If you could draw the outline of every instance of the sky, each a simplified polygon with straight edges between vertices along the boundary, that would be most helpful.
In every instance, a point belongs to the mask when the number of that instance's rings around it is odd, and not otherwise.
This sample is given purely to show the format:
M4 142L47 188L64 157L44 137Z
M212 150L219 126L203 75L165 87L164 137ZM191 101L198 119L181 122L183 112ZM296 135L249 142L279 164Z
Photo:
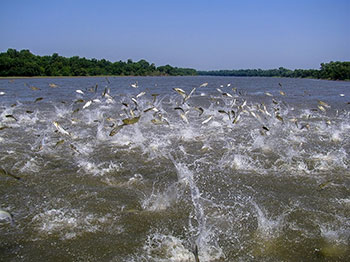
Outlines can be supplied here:
M6 52L9 47L19 50L28 49L35 55L51 55L55 53L67 57L76 56L108 60L112 62L130 59L137 61L144 59L157 66L169 64L173 66L194 68L198 70L207 70L253 68L265 69L283 67L291 69L320 68L320 63L334 61L350 61L350 0L247 0L241 1L229 0L138 0L95 0L0 0L0 52Z

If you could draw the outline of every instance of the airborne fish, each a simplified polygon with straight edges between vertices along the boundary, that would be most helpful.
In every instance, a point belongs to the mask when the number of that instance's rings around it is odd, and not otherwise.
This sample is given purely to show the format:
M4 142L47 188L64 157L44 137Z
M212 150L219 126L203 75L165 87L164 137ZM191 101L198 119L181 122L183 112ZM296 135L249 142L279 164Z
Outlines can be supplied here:
M22 179L21 178L15 175L0 167L0 174L13 177L14 178L18 180Z
M13 215L10 213L2 209L0 209L0 221L4 221L5 220L10 221L11 225L14 226L14 222Z
M60 133L65 134L63 135L71 136L71 134L60 126L58 122L54 121L53 123L54 125Z
M140 116L137 117L129 118L127 118L122 120L122 121L124 125L129 125L134 124L138 122L140 118Z
M209 122L213 117L212 115L210 116L205 120L201 122L203 123L200 124L205 124Z

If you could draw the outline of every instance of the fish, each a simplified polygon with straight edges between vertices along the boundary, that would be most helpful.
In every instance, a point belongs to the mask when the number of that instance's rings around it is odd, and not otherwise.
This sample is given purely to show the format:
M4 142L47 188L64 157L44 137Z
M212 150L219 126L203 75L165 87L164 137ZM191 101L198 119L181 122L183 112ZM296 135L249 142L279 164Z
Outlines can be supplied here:
M30 86L28 83L25 83L26 86L31 89L35 91L40 90L42 89L39 88L34 86Z
M77 109L73 110L72 114L74 114L78 112L79 112L80 109L79 108L75 108Z
M70 148L77 153L80 154L80 153L76 147L72 144L70 144Z
M271 93L267 92L265 92L265 95L272 97L273 95Z
M76 93L78 93L84 95L84 92L82 90L78 89L77 91L76 89Z
M226 114L229 118L231 121L231 118L230 113L223 110L218 110L218 112L222 114Z
M122 120L122 121L124 125L129 125L134 124L138 122L140 118L140 116L137 117L129 118L127 118Z
M0 167L0 174L3 175L9 176L14 178L18 180L21 180L21 178L15 175Z
M205 120L201 122L203 123L200 124L205 124L209 122L213 117L212 115L210 116Z
M284 93L286 92L281 91L278 92L283 96L287 95Z
M277 84L281 87L282 87L282 84L280 83Z
M0 96L2 96L6 94L5 92L1 91L0 94Z
M179 88L173 88L173 90L177 92L179 94L185 99L186 97L186 93L183 89Z
M322 189L329 185L332 181L328 181L319 185L319 188Z
M110 80L106 77L105 78L108 84L110 84Z
M327 111L326 110L322 105L318 105L318 108L323 112Z
M240 114L237 114L237 115L234 119L232 123L235 124L239 121L240 117Z
M175 107L174 110L180 110L184 113L185 113L184 109L180 107Z
M62 139L63 140L59 140L55 145L54 148L55 148L60 145L64 143L66 141Z
M0 126L0 131L5 129L7 128L11 128L13 127L5 126Z
M16 121L18 121L14 116L9 114L10 115L5 115L6 118L11 118L15 120Z
M36 98L34 102L35 103L40 101L43 100L43 97L38 97L40 98Z
M63 135L71 136L71 134L60 126L58 122L54 121L53 123L54 125L60 133L65 134Z
M199 112L199 116L201 116L203 114L204 110L202 107L195 107L193 108Z
M137 95L136 94L136 98L139 98L146 94L146 92L142 92Z
M83 99L78 99L73 103L82 103L86 101Z
M2 209L0 209L0 221L5 221L3 220L7 221L6 220L10 221L11 225L14 226L14 222L13 215L10 213Z
M189 94L188 96L187 94L183 101L184 104L193 94L196 90L196 88L193 88Z
M230 94L225 92L221 94L224 96L226 96L231 98L234 97Z
M169 125L169 122L163 119L164 120L156 119L152 119L151 122L156 125L161 124L165 124Z
M143 111L144 112L146 113L147 112L152 110L156 112L160 111L157 109L157 108L153 106L153 107L148 108Z
M158 95L159 97L159 94L151 94L151 95L153 98L152 104L154 104L156 101Z
M88 107L92 104L92 102L90 99L88 102L87 101L83 107L83 109L87 108Z
M138 82L136 81L135 83L131 84L129 85L134 88L138 88Z
M114 136L116 134L123 128L124 124L120 125L119 125L113 128L109 134L109 136Z
M203 83L198 87L205 87L209 84L206 82L204 83Z
M267 131L269 131L269 128L265 126L262 127L262 128Z
M199 259L198 251L198 247L197 244L195 244L193 252L195 258L195 262L200 262Z
M51 83L50 82L49 87L53 88L57 88L59 86L53 83Z
M280 121L284 123L284 119L278 114L276 114L275 117Z
M328 108L330 108L330 106L326 103L320 100L318 100L318 103L322 106Z
M185 114L181 113L180 116L185 123L189 124L188 118L187 117L185 112Z
M138 105L137 100L135 98L131 98L131 99L135 104L136 108Z
M26 113L31 114L34 112L30 110L26 110Z

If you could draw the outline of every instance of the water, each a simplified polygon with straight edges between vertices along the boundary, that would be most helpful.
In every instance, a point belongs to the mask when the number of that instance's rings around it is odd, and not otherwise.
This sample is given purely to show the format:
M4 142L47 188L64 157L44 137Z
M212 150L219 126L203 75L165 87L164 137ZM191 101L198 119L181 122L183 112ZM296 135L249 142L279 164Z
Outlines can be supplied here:
M17 180L5 174L0 174L0 208L14 214L15 226L6 221L1 221L0 254L3 261L194 261L194 248L198 246L199 261L346 261L350 255L350 159L350 83L319 80L266 78L210 77L112 77L104 78L0 79L0 168L23 179ZM125 119L141 116L138 122L123 126L113 137L108 134ZM188 95L194 87L198 88L183 105L183 98L172 88L182 88ZM146 94L132 101L141 91ZM216 88L233 96L222 95ZM51 88L49 83L54 83L59 87ZM130 87L137 81L139 88ZM102 96L106 87L109 95ZM77 89L83 90L84 94L76 93ZM41 89L32 91L31 86ZM208 86L198 87L206 82ZM220 113L219 109L230 113Z

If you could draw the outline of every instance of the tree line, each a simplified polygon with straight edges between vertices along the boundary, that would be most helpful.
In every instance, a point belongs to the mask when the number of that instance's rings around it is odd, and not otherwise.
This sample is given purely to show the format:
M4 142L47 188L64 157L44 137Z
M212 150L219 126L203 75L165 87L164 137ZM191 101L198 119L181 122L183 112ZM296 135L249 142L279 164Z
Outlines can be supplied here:
M112 62L104 59L98 60L94 58L88 59L84 57L74 56L69 58L63 57L55 53L50 56L40 56L32 54L29 50L24 50L18 51L14 49L8 49L7 52L0 53L0 76L86 76L110 75L123 76L159 76L168 75L172 76L185 75L201 75L224 76L244 76L277 77L308 78L340 80L350 80L350 62L336 62L322 63L319 69L298 69L292 70L281 67L277 69L267 69L269 70L255 69L223 70L209 71L198 71L194 69L173 67L169 65L161 66L156 67L154 63L151 64L143 59L137 62L133 62L130 58L126 62L122 61Z
M84 76L112 75L125 76L154 76L169 75L173 76L182 75L196 75L197 73L196 69L173 67L169 65L156 67L153 63L151 64L143 59L137 62L133 62L130 58L126 62L120 61L114 62L114 63L104 59L98 60L94 58L92 59L88 59L84 57L75 56L68 58L59 55L55 53L50 56L40 56L32 54L29 50L24 50L18 51L14 49L8 49L7 52L0 53L0 76Z
M321 66L319 70L313 69L298 69L292 70L281 67L277 69L270 69L266 70L258 69L250 69L228 70L204 71L198 71L199 76L200 75L225 76L247 76L270 77L280 77L303 78L328 79L333 80L350 80L350 62L334 62L332 61L328 63L321 63Z

